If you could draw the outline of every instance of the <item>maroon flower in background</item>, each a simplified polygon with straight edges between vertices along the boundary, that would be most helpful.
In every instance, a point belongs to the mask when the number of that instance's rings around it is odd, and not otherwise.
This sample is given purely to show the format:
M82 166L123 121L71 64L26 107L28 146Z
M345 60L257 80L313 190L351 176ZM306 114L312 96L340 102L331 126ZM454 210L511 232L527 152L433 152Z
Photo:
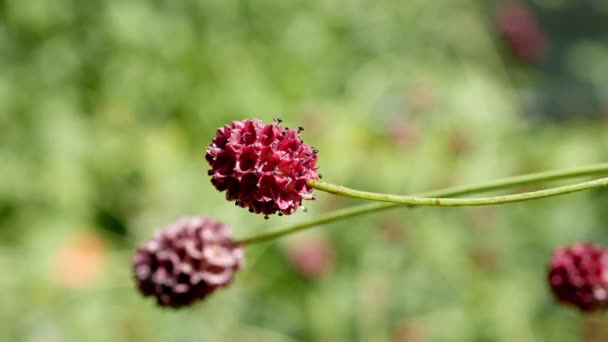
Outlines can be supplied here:
M242 248L232 242L230 229L227 225L202 217L187 217L157 232L154 238L143 243L139 246L133 259L134 275L140 292L145 296L155 296L159 305L176 308L192 304L196 301L201 300L218 288L226 286L231 283L235 272L241 268L243 263L243 253Z
M549 48L549 43L545 34L528 6L522 3L511 3L497 8L496 15L496 24L499 31L509 45L513 54L522 61L528 63L535 63L541 61L547 53Z
M608 304L608 248L590 243L580 243L573 245L559 248L555 250L549 267L548 278L549 284L556 299L563 303L576 306L584 313L606 308Z
M301 204L302 199L315 199L311 194L312 189L305 184L310 179L318 179L316 163L318 151L303 143L300 137L301 128L296 130L281 127L280 120L268 125L256 119L252 120L235 121L230 124L218 129L211 145L207 148L206 159L211 167L208 173L212 178L211 182L218 191L226 191L226 198L251 212L267 215L276 213L289 215L294 213Z

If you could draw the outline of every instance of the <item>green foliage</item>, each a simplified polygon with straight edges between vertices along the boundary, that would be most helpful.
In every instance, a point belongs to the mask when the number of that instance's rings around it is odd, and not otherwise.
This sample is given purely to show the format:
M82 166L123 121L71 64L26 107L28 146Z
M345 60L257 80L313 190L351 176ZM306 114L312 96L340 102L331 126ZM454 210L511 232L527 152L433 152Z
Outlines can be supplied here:
M443 208L400 209L331 225L317 231L328 238L336 251L333 271L317 279L305 279L288 262L289 239L248 248L248 266L233 285L191 309L179 311L162 310L140 297L133 287L129 259L136 243L182 215L207 214L231 224L238 238L358 202L324 195L293 217L272 217L268 222L228 203L209 183L203 154L217 127L236 119L281 117L288 127L304 126L304 139L321 151L318 164L325 180L358 188L397 193L411 193L523 173L604 161L608 156L606 121L576 122L561 126L530 124L520 110L520 93L515 89L483 10L470 1L293 2L273 0L251 1L143 1L7 0L0 2L0 273L0 340L105 341L383 341L406 337L413 341L503 340L508 341L576 341L592 325L573 311L554 304L545 285L545 267L554 246L581 240L608 242L605 209L608 197L602 190L541 201L490 208ZM608 72L606 47L592 47L591 65L579 68L592 78ZM79 273L84 267L97 272L91 280ZM519 73L534 77L534 70L518 67Z

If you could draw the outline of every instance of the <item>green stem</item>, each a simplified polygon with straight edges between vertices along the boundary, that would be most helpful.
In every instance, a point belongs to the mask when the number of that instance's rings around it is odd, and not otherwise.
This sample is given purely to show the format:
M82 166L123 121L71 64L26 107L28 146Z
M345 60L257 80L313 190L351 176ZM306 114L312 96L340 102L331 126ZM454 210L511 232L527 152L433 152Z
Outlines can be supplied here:
M526 175L511 177L479 184L456 187L424 193L417 196L398 196L408 198L422 198L460 196L468 194L485 192L519 186L544 181L552 181L599 174L604 174L608 173L608 163L604 163L584 167L554 171L544 172ZM326 214L320 216L312 220L305 222L286 226L273 231L264 233L238 241L239 244L246 245L268 241L293 233L309 228L328 223L369 213L382 211L403 206L403 203L391 203L371 203L349 208L342 209ZM601 179L593 182L602 181L600 185L595 184L591 187L605 186L606 179ZM553 188L555 189L545 190L544 197L548 197L546 191L553 191L552 197L559 194L554 192L559 188ZM537 192L518 194L522 195L539 194L538 190ZM589 186L588 182L574 185L586 184ZM529 198L519 200L529 200L534 198ZM487 205L496 203L484 203ZM565 187L561 187L561 192ZM585 189L573 190L580 191ZM569 192L573 192L571 188Z
M608 186L608 177L585 182L543 190L537 191L491 197L473 198L439 198L406 196L368 192L352 189L338 185L323 182L313 181L306 182L310 187L333 194L342 196L375 201L396 203L413 206L443 206L447 207L458 206L481 206L502 204L525 201L550 197L596 188Z

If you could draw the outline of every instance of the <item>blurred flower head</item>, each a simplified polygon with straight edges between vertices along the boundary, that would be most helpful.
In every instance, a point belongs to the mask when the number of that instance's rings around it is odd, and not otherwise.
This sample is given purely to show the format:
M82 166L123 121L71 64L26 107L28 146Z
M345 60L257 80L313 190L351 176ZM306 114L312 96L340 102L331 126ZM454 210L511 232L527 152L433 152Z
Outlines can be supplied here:
M549 48L549 43L547 38L528 6L522 3L511 3L497 8L496 13L496 24L499 31L509 45L513 54L523 62L534 63L541 61L547 53Z
M579 243L572 245L558 248L554 251L549 268L548 277L549 285L556 299L562 303L575 306L584 312L589 312L607 308L608 302L608 248L590 243Z
M139 246L133 259L133 264L135 279L140 292L145 296L154 296L160 306L164 306L177 308L191 304L206 297L218 288L226 286L232 282L234 275L243 265L243 251L241 247L233 243L229 226L205 217L187 217L157 232L153 238L143 243Z
M403 118L404 119L393 120L387 124L387 132L389 136L391 141L394 145L399 147L405 149L413 148L419 145L421 138L420 130L416 123L409 119Z
M397 327L394 334L394 342L424 342L429 340L424 324L421 320L413 319L409 319L401 322Z
M330 242L320 235L313 235L297 239L289 244L287 251L288 259L294 270L303 276L310 279L317 278L329 272L333 268L334 262L334 250Z
M97 281L102 273L104 265L106 252L104 241L100 236L92 232L86 232L77 234L68 240L59 250L55 256L52 276L56 284L63 287L78 288L82 288L90 286Z
M316 165L318 151L304 143L300 137L301 128L294 130L282 127L278 118L274 124L265 125L261 120L253 120L235 121L230 124L218 129L211 145L207 148L206 159L211 167L208 173L212 178L211 182L218 191L226 191L226 198L244 208L249 208L250 212L268 215L276 213L288 215L294 213L301 204L302 199L314 199L311 188L306 185L306 181L319 179Z

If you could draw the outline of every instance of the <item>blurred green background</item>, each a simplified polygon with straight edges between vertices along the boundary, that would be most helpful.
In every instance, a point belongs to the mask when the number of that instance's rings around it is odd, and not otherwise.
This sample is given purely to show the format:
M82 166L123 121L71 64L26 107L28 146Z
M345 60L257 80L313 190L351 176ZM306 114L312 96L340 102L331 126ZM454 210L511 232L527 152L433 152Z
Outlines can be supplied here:
M554 303L545 285L546 264L555 246L585 240L607 243L608 193L598 190L535 202L479 208L395 210L344 221L247 250L247 267L231 286L188 310L161 310L149 299L142 299L132 285L130 261L134 247L158 228L185 215L206 214L230 224L239 238L361 202L318 194L318 201L305 203L310 211L265 220L229 203L210 185L203 155L217 128L235 119L258 118L268 122L278 115L288 127L304 126L304 139L321 151L318 164L325 180L367 190L410 193L530 172L608 161L608 27L608 6L604 0L542 0L520 3L454 0L438 1L235 1L231 0L151 1L2 0L0 4L0 341L608 341L608 321L603 315L587 318Z

